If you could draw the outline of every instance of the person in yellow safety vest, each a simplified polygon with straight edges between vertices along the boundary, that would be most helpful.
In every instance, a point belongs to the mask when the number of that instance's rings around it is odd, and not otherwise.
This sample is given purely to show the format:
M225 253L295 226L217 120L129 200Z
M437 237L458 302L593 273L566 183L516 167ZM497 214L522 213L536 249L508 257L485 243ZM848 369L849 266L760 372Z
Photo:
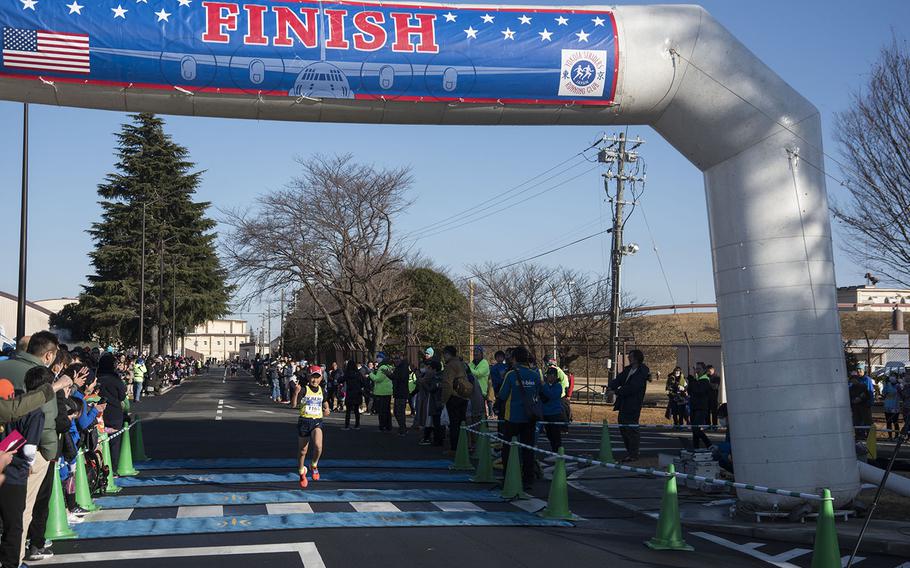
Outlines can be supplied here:
M561 397L565 397L570 385L568 376L566 374L558 365L556 361L553 357L547 357L547 367L556 369L558 380L562 387Z
M379 431L392 431L391 400L393 392L393 384L390 378L395 368L386 357L385 353L379 353L377 356L377 365L375 370L368 375L374 384L373 392L374 406L379 416Z
M468 365L471 372L477 381L484 404L483 412L476 410L472 410L472 415L478 415L487 416L492 414L491 401L495 401L495 392L491 383L490 378L491 371L489 363L484 356L484 348L479 345L474 347L472 360Z
M144 360L140 357L136 361L133 367L133 376L132 380L133 388L133 398L135 402L140 402L143 386L144 378L147 371Z

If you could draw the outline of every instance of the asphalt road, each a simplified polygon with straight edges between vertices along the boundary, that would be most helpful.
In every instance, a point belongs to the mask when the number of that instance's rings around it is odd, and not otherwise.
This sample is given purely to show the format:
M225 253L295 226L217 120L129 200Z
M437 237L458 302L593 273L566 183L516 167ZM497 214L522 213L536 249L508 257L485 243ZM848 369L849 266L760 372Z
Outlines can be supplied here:
M267 392L246 375L225 378L220 368L193 379L165 395L140 402L133 410L142 416L146 452L154 461L138 465L141 475L119 481L125 488L117 495L96 500L103 508L75 527L81 539L54 543L55 558L34 565L161 567L245 567L254 562L260 567L426 566L436 568L539 566L600 567L604 566L745 567L769 566L769 562L705 537L685 535L695 552L654 552L641 544L655 533L655 521L570 489L570 508L583 519L573 524L548 523L532 512L544 505L549 483L539 482L532 493L537 498L508 503L497 500L494 485L474 484L446 468L439 448L417 445L419 433L412 431L405 437L378 432L375 417L365 417L361 431L341 431L342 416L326 418L326 448L320 469L324 479L301 492L295 480L296 412L270 402ZM569 437L572 450L595 451L588 436ZM645 445L652 454L672 441L672 436L653 437Z

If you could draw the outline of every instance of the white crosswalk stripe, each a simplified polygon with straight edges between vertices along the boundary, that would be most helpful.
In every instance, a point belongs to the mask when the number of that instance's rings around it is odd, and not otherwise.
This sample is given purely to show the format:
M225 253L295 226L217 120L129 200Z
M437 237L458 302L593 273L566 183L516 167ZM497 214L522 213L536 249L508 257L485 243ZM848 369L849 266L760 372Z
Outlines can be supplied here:
M312 514L314 511L309 503L271 503L266 504L267 514L272 515L301 514L307 513Z
M177 514L177 518L211 517L223 516L223 507L219 505L206 505L204 506L183 506L178 508Z
M484 509L473 503L469 502L458 502L454 501L452 502L432 502L432 504L444 512L484 512Z
M352 502L351 505L356 511L361 512L400 512L399 508L390 502Z

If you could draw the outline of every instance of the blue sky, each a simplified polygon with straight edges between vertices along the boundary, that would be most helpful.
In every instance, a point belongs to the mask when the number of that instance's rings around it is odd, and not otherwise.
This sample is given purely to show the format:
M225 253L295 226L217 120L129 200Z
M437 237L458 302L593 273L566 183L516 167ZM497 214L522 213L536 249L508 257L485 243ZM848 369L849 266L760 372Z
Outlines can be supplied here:
M206 170L198 196L220 208L245 207L260 193L283 186L295 172L294 156L351 151L361 160L381 165L412 165L415 177L414 205L399 227L404 232L448 219L450 215L524 181L587 147L605 129L582 127L463 127L312 124L181 117L167 117L167 131L188 149L200 169ZM910 1L881 0L859 3L840 0L739 2L705 0L702 5L766 63L819 108L825 125L826 151L836 156L838 148L832 138L834 113L850 108L850 93L864 85L870 65L893 36L908 40ZM30 246L28 296L32 299L77 295L90 269L87 253L93 244L85 231L98 216L96 186L113 167L113 134L127 118L120 113L31 105ZM599 172L592 171L557 189L522 203L495 204L502 212L478 223L417 242L423 253L458 276L470 262L514 260L591 233L608 217ZM714 297L702 175L648 127L630 127L630 136L639 135L648 142L640 149L649 164L648 180L642 203L677 302L712 302ZM0 238L5 245L7 270L0 272L0 290L15 293L20 171L21 104L0 102L0 124L5 134L0 141L0 186L5 206L0 209ZM671 301L640 211L626 224L626 240L640 244L642 250L624 264L624 287L640 298L655 304ZM609 234L539 259L543 264L561 264L598 275L606 269L604 252ZM838 285L860 284L865 270L837 251ZM828 188L834 199L844 196L844 189L829 179ZM843 174L829 160L828 171L837 178ZM258 328L259 316L248 317Z

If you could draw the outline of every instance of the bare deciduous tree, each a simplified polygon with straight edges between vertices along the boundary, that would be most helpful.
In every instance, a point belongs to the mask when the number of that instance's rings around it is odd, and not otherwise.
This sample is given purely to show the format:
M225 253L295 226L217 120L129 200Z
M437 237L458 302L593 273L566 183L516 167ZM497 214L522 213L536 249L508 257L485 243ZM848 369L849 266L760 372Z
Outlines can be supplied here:
M842 246L861 265L904 285L910 285L910 53L905 42L894 40L891 45L883 49L879 59L872 68L866 88L853 96L853 108L837 116L837 135L844 158L843 173L850 182L848 186L850 197L847 205L836 205L832 208L835 219L841 223L850 237Z
M327 326L351 349L375 354L384 342L386 322L405 311L409 294L399 277L404 265L404 255L393 239L393 219L408 208L406 194L412 183L410 168L382 169L356 163L349 154L331 157L317 156L307 160L298 160L303 171L282 190L258 197L254 214L239 210L226 212L224 222L233 229L225 240L229 272L246 294L243 300L247 301L283 290L299 291L306 294Z
M558 267L552 268L526 263L504 270L490 263L468 267L476 285L475 295L478 318L488 333L496 335L509 342L526 345L541 359L550 353L555 335L560 364L567 365L587 353L591 357L599 357L608 341L609 279L593 279L577 271ZM624 296L623 309L628 312L633 301Z

